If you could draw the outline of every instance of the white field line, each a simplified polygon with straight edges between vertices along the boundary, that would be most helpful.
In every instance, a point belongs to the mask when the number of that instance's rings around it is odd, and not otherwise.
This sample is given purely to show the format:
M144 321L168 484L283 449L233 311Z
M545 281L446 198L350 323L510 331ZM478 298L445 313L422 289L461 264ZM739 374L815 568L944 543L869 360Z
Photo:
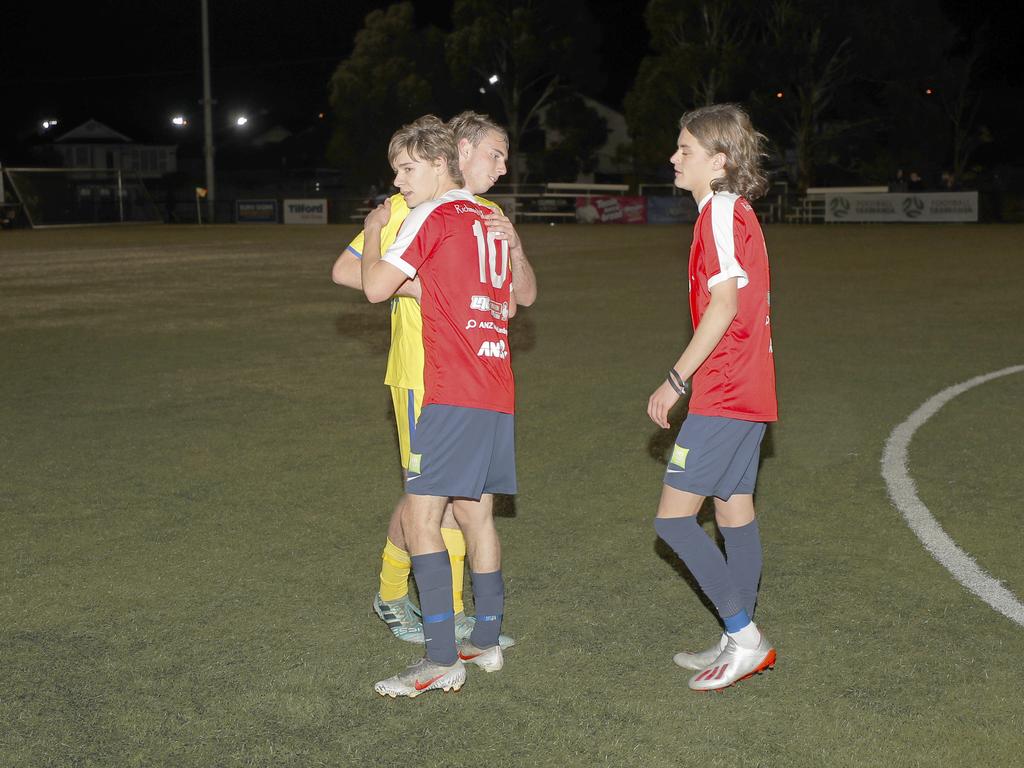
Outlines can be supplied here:
M997 611L1018 624L1024 627L1024 606L1016 596L986 572L950 538L917 495L916 485L907 470L908 448L914 433L948 402L966 391L997 378L1024 372L1024 365L1017 365L976 377L943 390L925 402L890 433L882 457L882 472L890 497L912 530L936 560L952 574L955 579Z

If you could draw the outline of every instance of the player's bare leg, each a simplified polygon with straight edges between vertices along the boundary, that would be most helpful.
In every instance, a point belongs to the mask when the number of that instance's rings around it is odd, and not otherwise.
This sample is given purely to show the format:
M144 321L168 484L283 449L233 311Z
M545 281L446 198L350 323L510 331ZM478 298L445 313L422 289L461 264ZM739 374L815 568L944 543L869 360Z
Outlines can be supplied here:
M697 515L706 497L673 488L663 484L661 497L657 513L658 518L692 517Z

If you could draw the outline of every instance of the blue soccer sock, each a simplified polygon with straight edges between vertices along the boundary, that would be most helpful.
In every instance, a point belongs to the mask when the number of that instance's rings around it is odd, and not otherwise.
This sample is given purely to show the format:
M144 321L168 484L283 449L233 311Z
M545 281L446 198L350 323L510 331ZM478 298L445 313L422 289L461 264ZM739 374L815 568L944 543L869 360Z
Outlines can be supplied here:
M444 665L454 664L458 657L455 639L451 567L448 552L444 551L412 556L412 565L420 599L427 658L436 663Z
M744 609L749 617L753 619L757 598L758 588L761 576L763 560L762 549L758 523L756 519L748 524L738 527L719 527L724 540L727 564L731 577L743 603Z
M504 607L504 586L502 572L498 571L484 573L471 572L476 616L476 621L470 639L471 643L479 648L484 649L497 646Z
M733 582L724 557L715 543L700 527L695 516L672 518L656 518L654 523L657 533L679 556L690 571L707 597L715 606L720 618L733 617L744 611L743 602Z

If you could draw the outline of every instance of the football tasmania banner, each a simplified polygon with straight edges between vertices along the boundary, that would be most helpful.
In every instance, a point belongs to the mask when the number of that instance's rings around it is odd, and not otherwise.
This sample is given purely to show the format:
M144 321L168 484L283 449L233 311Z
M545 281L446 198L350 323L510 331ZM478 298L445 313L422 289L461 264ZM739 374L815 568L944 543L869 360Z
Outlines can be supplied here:
M328 224L328 208L326 199L284 199L284 224Z
M825 221L830 223L851 222L971 222L978 221L978 192L965 192L923 193L826 194Z
M584 223L621 223L642 224L647 222L647 215L646 198L634 196L591 196L589 197L577 197L576 204L577 221Z

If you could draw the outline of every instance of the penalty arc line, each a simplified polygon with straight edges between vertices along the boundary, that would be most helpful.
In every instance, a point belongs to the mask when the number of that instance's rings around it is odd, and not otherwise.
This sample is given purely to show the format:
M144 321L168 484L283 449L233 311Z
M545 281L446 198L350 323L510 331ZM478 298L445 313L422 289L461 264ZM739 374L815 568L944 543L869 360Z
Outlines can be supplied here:
M916 486L907 469L909 444L915 432L948 402L968 390L998 378L1024 372L1024 365L1017 365L976 377L943 390L925 402L902 423L894 429L887 440L882 458L882 474L887 486L889 495L911 529L934 558L953 575L958 582L994 609L1019 625L1024 626L1024 604L1010 591L978 565L972 557L961 549L944 530L918 496Z

